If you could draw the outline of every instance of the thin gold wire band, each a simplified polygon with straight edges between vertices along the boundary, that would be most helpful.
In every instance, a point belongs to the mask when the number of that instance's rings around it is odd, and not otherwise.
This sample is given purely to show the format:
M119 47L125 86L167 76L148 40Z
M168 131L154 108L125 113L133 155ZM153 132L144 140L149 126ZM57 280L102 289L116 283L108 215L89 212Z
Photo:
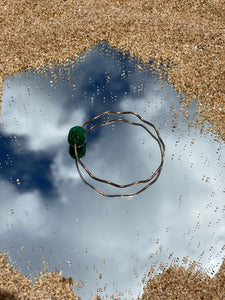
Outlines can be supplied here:
M143 122L151 127L155 130L157 136L154 135L147 127L142 124L134 122L121 118L114 119L107 121L101 122L92 126L86 133L86 137L95 127L102 126L117 122L124 122L128 123L132 125L139 126L145 129L157 142L159 146L161 155L161 161L159 166L155 172L148 178L144 180L136 181L129 184L121 185L107 180L101 179L93 175L80 159L78 156L76 143L74 146L75 158L76 156L75 162L78 172L82 180L89 186L97 192L102 195L108 197L133 197L139 194L156 182L161 172L165 157L165 145L160 135L158 130L153 123L149 122L145 120L139 115L137 113L128 111L129 112L117 112L107 111L97 116L86 122L82 126L83 128L88 124L106 115L112 114L121 115L130 114L135 116ZM125 188L147 182L149 183L138 191L134 193L126 194L108 194L95 187L85 180L79 168L79 163L90 177L97 181L108 184L115 187L120 188Z

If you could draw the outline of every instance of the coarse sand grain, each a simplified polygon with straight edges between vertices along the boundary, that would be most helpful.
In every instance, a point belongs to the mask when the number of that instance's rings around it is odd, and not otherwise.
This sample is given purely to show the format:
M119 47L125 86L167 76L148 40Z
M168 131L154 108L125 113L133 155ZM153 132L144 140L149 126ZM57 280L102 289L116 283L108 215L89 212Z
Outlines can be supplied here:
M155 299L191 299L195 300L210 299L214 299L221 300L225 299L225 260L219 270L214 277L210 277L200 269L195 269L196 263L195 262L191 264L186 268L176 265L172 265L165 269L162 273L157 275L153 277L151 276L144 288L143 294L140 300Z
M0 251L0 299L4 300L8 299L12 300L25 299L36 299L40 300L47 299L72 299L76 300L78 298L73 291L74 284L71 278L64 278L61 272L50 273L46 274L42 274L37 278L34 287L32 284L31 280L30 280L11 266Z

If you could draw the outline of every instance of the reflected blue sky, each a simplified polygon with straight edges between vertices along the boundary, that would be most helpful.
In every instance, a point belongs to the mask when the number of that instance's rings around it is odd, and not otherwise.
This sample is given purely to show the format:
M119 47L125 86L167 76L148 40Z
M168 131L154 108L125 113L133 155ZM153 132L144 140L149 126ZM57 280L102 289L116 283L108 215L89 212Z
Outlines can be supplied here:
M79 279L86 285L76 293L85 300L98 293L102 296L122 291L128 299L135 298L142 290L141 279L152 263L158 261L167 262L171 252L178 257L188 256L192 259L201 260L204 267L211 267L216 271L222 260L223 254L220 250L224 244L225 237L224 208L224 174L224 144L218 144L210 134L200 134L200 130L188 127L189 121L195 119L196 108L193 103L189 108L189 117L186 121L180 111L182 100L165 81L162 87L160 81L155 85L156 75L146 68L142 72L139 61L131 60L125 55L103 44L89 51L76 62L47 71L46 76L32 71L19 74L4 80L0 141L1 152L0 167L0 181L1 197L0 226L1 252L9 254L17 267L26 275L34 277L36 273L43 270L43 260L49 264L49 271L59 268L65 277L71 276L75 281ZM146 191L132 199L104 198L82 182L77 172L74 161L69 155L67 137L70 128L80 124L107 110L118 111L134 111L157 126L166 145L166 156L164 166L158 181ZM148 177L159 164L160 154L157 145L142 128L123 123L96 128L88 137L86 155L82 160L95 175L122 184ZM114 193L116 189L97 184L103 190ZM128 189L128 193L135 191L136 187Z

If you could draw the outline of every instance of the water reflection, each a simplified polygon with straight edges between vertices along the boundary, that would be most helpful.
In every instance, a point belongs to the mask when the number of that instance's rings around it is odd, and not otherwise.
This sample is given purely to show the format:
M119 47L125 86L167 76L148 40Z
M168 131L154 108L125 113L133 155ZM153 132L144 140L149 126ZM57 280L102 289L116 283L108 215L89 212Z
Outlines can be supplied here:
M90 51L77 62L46 72L46 76L34 72L22 73L4 81L0 141L1 153L0 178L1 200L0 220L1 252L9 252L12 259L25 275L34 276L43 269L43 264L49 264L49 270L61 269L65 277L71 276L75 281L79 279L87 285L76 293L83 299L87 299L98 292L101 296L126 290L126 297L135 298L142 289L140 282L143 275L156 260L167 262L172 251L178 257L188 256L193 259L202 261L205 267L213 267L216 271L222 259L222 248L225 239L224 230L224 146L214 141L213 136L200 134L199 130L192 127L188 129L188 123L195 118L196 107L193 103L189 108L189 119L185 120L179 112L182 101L169 85L162 88L160 83L154 84L156 76L148 70L140 72L137 61L130 61L127 56L110 49L107 45L102 45ZM78 174L73 160L68 153L67 135L70 128L81 124L106 110L119 111L134 111L157 126L166 145L166 154L164 166L158 181L150 188L133 199L112 198L108 199L98 194L83 183ZM158 166L160 159L157 143L153 143L146 132L140 128L126 124L113 124L109 126L98 127L88 136L86 156L81 159L96 176L123 184L148 177L150 172ZM157 252L152 258L150 254ZM108 187L108 193L113 191Z

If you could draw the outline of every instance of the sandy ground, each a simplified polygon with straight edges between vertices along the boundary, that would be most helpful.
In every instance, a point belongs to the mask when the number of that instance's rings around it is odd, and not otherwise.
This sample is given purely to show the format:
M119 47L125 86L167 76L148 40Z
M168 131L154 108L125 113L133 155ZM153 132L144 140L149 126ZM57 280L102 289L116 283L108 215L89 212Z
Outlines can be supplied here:
M68 59L74 59L87 49L101 42L107 42L112 47L129 52L131 56L136 56L144 62L154 60L156 70L162 62L161 73L167 76L169 82L173 84L176 90L186 93L186 106L192 101L198 101L198 119L197 126L203 126L209 122L212 131L220 138L225 139L225 10L225 0L192 0L188 1L180 0L102 0L98 1L90 0L54 0L50 1L42 0L0 0L0 92L2 88L4 76L13 74L27 68L43 66L47 63L58 63L64 62ZM190 272L181 268L172 267L163 273L147 283L143 299L225 299L224 283L225 279L225 268L224 263L217 275L212 279L201 273ZM60 299L77 299L71 290L72 282L63 278L61 274L48 274L43 281L41 276L36 287L32 287L28 279L8 265L0 254L0 299L7 299L2 293L8 292L8 299L19 299L23 296L28 295L28 299L43 299L44 295L48 295L46 299L58 299L54 293L61 293Z
M62 62L69 58L73 59L92 46L102 42L108 42L110 46L129 52L131 56L136 56L145 62L153 59L157 68L162 61L165 74L177 90L185 92L188 98L187 103L198 97L198 110L201 124L206 121L210 122L213 128L221 137L225 138L225 36L225 0L219 0L133 0L103 0L99 1L89 0L57 0L49 1L41 0L37 1L33 0L2 0L0 6L0 22L1 26L0 35L0 87L6 74L12 74L28 67L42 66L49 62Z
M216 275L212 278L207 275L199 268L198 263L190 263L187 268L173 264L167 267L163 266L164 269L161 274L156 274L152 268L146 276L144 292L140 300L158 300L165 299L172 300L177 299L184 300L188 299L197 300L224 300L225 298L225 260ZM79 299L73 291L73 287L75 286L79 287L79 283L73 283L72 278L64 278L60 272L56 273L46 273L37 278L35 285L33 286L30 280L13 268L6 260L4 256L0 252L0 300L7 299L13 300L24 299L36 299L40 300L47 299L63 299L67 300L72 299L77 300ZM91 300L101 300L100 296L96 296ZM120 299L112 295L107 299Z

